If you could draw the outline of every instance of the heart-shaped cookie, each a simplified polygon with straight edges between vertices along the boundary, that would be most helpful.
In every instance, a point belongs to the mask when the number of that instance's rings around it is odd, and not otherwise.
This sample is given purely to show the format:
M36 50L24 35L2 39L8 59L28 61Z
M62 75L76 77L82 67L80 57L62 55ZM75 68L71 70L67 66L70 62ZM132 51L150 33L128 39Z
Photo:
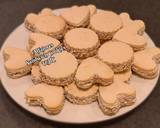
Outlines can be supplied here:
M32 59L31 58L30 54L26 51L22 49L12 47L8 47L4 49L3 54L5 63L4 65L8 76L12 78L18 78L28 74L31 70L31 65L27 65L26 60Z
M62 87L55 86L51 86L44 83L40 83L42 84L33 85L28 88L25 93L25 96L27 104L35 106L42 106L48 114L56 114L60 112L63 106L64 102L64 91Z
M113 115L117 113L121 107L128 106L132 105L135 101L136 99L136 92L134 87L130 85L128 85L128 84L121 81L115 81L115 82L108 86L102 87L101 85L99 88L98 102L100 107L104 114L111 115Z
M69 26L69 28L80 27L84 27L88 25L90 16L90 11L88 7L86 6L74 6L76 7L67 8L63 10L60 14L67 23Z
M132 67L132 69L135 73L144 78L146 78L151 79L156 77L158 73L158 68L156 62L159 63L160 61L159 62L160 58L160 49L158 48L147 48L147 49L137 52L134 54L134 59Z
M76 73L75 78L77 84L79 88L84 85L85 87L85 84L91 84L91 85L95 83L99 83L103 85L107 85L112 83L113 81L113 76L114 74L111 68L110 67L99 60L95 58L91 57L89 58L88 58L82 61L79 66ZM83 87L82 88L83 90Z

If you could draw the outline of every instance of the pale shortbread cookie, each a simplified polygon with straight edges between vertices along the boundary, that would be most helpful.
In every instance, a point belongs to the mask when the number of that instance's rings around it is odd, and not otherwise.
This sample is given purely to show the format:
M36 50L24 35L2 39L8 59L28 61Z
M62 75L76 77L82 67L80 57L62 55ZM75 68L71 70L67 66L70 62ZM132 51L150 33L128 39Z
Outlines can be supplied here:
M88 5L90 12L90 16L95 15L93 14L97 13L97 9L95 5L90 4Z
M13 47L8 47L6 48L5 48L3 52L4 60L5 61L4 66L6 70L7 74L10 78L19 78L28 74L29 72L30 74L31 69L31 65L27 65L26 60L30 60L31 58L30 54L26 51L25 50Z
M151 79L156 77L158 73L158 67L156 63L156 62L159 63L160 61L160 49L158 48L145 48L147 49L137 52L134 53L134 59L132 67L132 69L135 73L144 78L146 78Z
M112 83L113 81L113 76L114 74L111 68L110 67L99 60L95 58L91 57L89 58L88 58L82 61L79 66L76 73L75 77L76 83L80 89L81 88L84 89L83 85L84 86L86 86L86 84L90 85L91 86L92 84L99 83L103 85L108 85Z
M110 66L114 72L122 72L130 69L133 61L133 52L132 48L128 45L127 44L116 41L110 41L105 43L99 48L99 49L97 54L98 58Z
M51 10L47 9L45 9L41 11L42 12L38 14L30 13L26 16L24 23L26 28L33 32L42 33L55 38L57 39L61 39L66 31L66 24L64 20L60 17L53 14L51 14Z
M42 84L33 85L28 88L25 93L25 96L27 104L35 106L42 106L48 114L57 114L62 110L64 103L64 91L62 87L55 86L51 86L44 83L40 83Z
M63 19L67 22L69 29L71 28L82 27L86 27L89 23L90 14L90 10L89 7L85 6L75 6L73 7L64 9L60 14Z
M146 45L147 45L147 41L145 37L140 34L143 33L144 29L143 28L143 23L140 22L142 21L134 21L133 23L125 27L120 30L114 35L113 40L119 41L125 43L129 45L133 48L134 51L137 51L145 49Z
M120 15L119 17L116 13L109 11L102 11L100 12L99 12L92 16L90 20L90 25L88 26L98 34L100 40L103 42L107 40L108 40L112 39L113 35L122 27L122 21L120 17Z
M38 54L33 54L33 50L38 49L36 48L41 48L48 45L52 44L53 46L53 48L50 48L44 51L44 53L48 53L50 51L54 48L58 46L59 44L60 46L60 41L59 41L56 39L46 35L39 33L31 33L29 36L28 44L27 49L30 53L32 56L38 56Z
M99 46L100 46L100 44L97 34L93 31L87 28L76 28L74 29L73 29L67 32L64 37L64 46L65 46L67 51L71 52L76 58L85 58L95 55Z
M105 86L105 87L100 86L99 89L98 102L101 109L104 114L109 115L113 115L117 113L121 107L129 106L135 103L136 99L136 92L135 88L131 85L129 85L126 83L119 81L115 81L114 83L109 86Z
M137 34L142 35L143 35L143 34L145 30L145 25L143 21L141 20L132 20L129 15L128 13L124 12L123 11L120 15L121 18L123 22L123 28L126 27L130 27L130 29L133 25L133 28L131 29L135 29L134 24L137 24L137 30L136 28Z
M130 80L132 73L132 72L133 71L129 70L124 72L114 74L114 81L119 81L128 82Z
M73 83L67 86L65 86L65 95L68 100L72 103L75 104L79 104L83 105L84 104L88 104L93 102L97 100L97 98L98 86L94 85L89 89L87 90L82 90L77 87L75 83Z
M30 13L26 15L28 16L26 16L24 21L25 27L29 30L33 32L34 30L35 32L35 28L34 25L38 19L40 17L48 15L53 15L53 14L52 10L48 8L43 8L45 9L42 9L40 13L38 15L34 13Z
M64 52L58 53L54 55L55 59L56 62L52 63L49 65L43 65L42 63L38 64L40 65L41 77L42 81L44 81L46 83L53 85L64 86L69 84L73 82L74 77L78 64L78 63L75 57L70 53L66 51L62 51Z
M32 67L31 74L31 78L34 84L38 84L42 82L41 79L40 69L38 65L33 65Z

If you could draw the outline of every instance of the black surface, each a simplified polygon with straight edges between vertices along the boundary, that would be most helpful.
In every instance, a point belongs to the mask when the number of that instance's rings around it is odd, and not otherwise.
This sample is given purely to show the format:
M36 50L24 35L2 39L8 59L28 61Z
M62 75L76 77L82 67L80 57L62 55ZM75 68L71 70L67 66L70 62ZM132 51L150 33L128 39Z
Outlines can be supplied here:
M142 19L146 24L146 31L151 37L158 47L160 44L159 42L160 38L160 0L91 0L93 1L85 0L0 0L0 45L2 45L5 39L13 29L22 23L24 18L27 13L32 12L39 12L42 8L47 7L53 8L53 9L65 7L77 4L80 5L87 4L91 3L96 5L98 8L110 10L114 11L118 13L125 11L129 13L132 17L138 19ZM19 107L6 93L0 83L0 128L42 128L65 127L95 127L120 128L160 128L160 80L159 80L155 89L149 98L139 107L133 111L126 115L117 119L112 121L93 124L85 125L69 125L53 122L51 122L33 115Z

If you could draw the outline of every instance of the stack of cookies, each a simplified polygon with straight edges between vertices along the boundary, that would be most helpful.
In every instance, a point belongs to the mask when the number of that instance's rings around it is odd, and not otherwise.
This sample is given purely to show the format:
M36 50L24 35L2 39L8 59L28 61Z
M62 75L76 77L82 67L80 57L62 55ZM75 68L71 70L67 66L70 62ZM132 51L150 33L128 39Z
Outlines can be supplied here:
M133 105L136 100L136 91L133 84L129 82L132 75L132 71L140 77L148 79L154 79L158 74L158 67L157 65L160 61L160 49L156 47L150 48L147 47L147 41L143 34L145 30L145 23L141 20L132 20L128 13L117 14L111 11L106 11L104 10L98 11L94 5L86 5L82 6L74 6L67 8L60 12L60 15L55 15L51 9L47 8L43 9L39 14L32 13L28 14L24 20L24 24L30 35L26 46L26 50L15 48L5 48L4 53L5 67L7 74L10 78L19 78L30 73L33 83L33 85L28 88L25 93L26 102L30 105L42 106L48 114L58 114L62 109L65 104L65 99L74 104L82 105L97 102L103 113L107 115L114 115L123 107ZM39 55L50 55L54 62L45 64L41 62L47 59L45 58L40 58ZM51 55L51 52L59 46L63 46L61 50ZM36 59L38 56L38 59L32 63L28 64L25 60ZM50 48L42 52L40 48L44 49L46 45L50 45Z

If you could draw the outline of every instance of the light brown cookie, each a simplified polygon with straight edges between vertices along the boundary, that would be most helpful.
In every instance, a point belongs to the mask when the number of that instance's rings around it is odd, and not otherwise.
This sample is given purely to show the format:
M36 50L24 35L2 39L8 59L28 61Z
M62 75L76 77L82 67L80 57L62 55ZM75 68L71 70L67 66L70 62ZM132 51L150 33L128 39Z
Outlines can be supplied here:
M31 58L30 54L26 51L25 50L13 47L8 47L4 49L3 54L5 63L4 64L7 74L10 78L19 78L28 74L31 70L31 65L27 65L26 60L31 59Z
M130 69L133 61L133 52L132 48L128 45L127 44L116 41L111 41L104 43L99 49L97 55L98 58L110 66L115 73L120 72L122 72Z
M41 53L47 53L52 50L59 45L60 45L60 41L59 41L56 39L46 35L39 33L31 33L29 36L28 44L27 49L33 57L36 56L37 56ZM33 50L37 50L36 49L44 47L50 45L51 43L53 47L51 48L46 49L44 52L36 53L34 52L33 54Z
M97 34L93 31L87 28L76 28L74 29L73 29L67 32L64 37L64 46L65 46L67 51L71 52L76 58L80 58L82 59L93 56L96 54L97 50L100 45L100 44Z
M90 16L92 16L97 13L97 9L95 5L90 4L88 5L90 12Z
M142 35L143 31L144 33L144 29L143 22L139 21L133 21L135 22L131 22L133 23L125 27L120 30L114 35L113 40L119 41L125 43L129 45L133 48L134 51L137 51L145 49L146 45L147 45L147 41L145 37L143 36Z
M113 81L113 76L114 74L110 67L99 60L95 58L91 57L89 58L88 58L82 61L79 66L76 73L75 77L76 83L80 89L81 88L84 89L84 85L85 87L87 83L89 85L87 86L97 83L99 83L103 85L108 85L112 83Z
M89 27L97 33L101 42L105 42L104 41L112 39L113 35L122 27L122 21L120 17L120 15L119 17L116 13L109 11L102 11L100 12L99 12L92 16L90 20L90 24Z
M109 86L101 87L103 86L99 87L99 91L98 100L99 106L104 114L109 115L113 115L117 113L121 107L129 106L135 103L136 97L136 92L135 88L131 85L129 85L126 83L119 81L115 81L114 83Z
M44 83L40 83L42 84L39 84L31 86L26 90L25 95L26 100L27 104L31 105L32 106L42 106L48 114L57 114L62 110L64 102L64 91L62 87L55 86L51 86Z
M75 57L70 53L66 51L63 51L63 52L55 54L54 57L55 57L54 60L56 61L48 65L43 65L42 63L38 64L40 65L41 76L43 82L44 81L46 83L53 85L64 86L69 84L73 82L74 77L78 64L78 63Z
M79 104L83 105L85 104L89 104L97 100L97 98L98 86L94 85L89 89L87 90L82 90L78 88L77 87L75 83L73 83L67 86L65 86L65 95L68 100L72 103L75 104Z
M132 73L132 71L130 70L127 71L119 73L115 73L114 76L114 81L119 81L128 82L130 80Z
M38 65L33 65L32 67L31 74L31 78L34 84L38 84L42 82L41 79L41 75L40 77L41 73L40 75L40 69Z
M64 20L60 17L53 14L50 13L52 13L51 10L47 9L43 9L45 10L42 10L39 14L29 13L26 17L24 21L25 27L29 30L33 32L42 33L46 35L50 36L57 39L61 39L66 31L66 24Z
M63 19L65 20L68 25L68 27L69 29L79 27L86 27L89 23L90 13L90 9L86 6L73 6L75 7L67 8L60 13L62 14L60 14Z
M160 58L160 49L158 48L146 48L145 50L139 51L134 53L134 59L132 67L132 69L135 73L144 78L151 79L156 77L158 73L158 68L156 62L159 63L160 61L159 62Z

